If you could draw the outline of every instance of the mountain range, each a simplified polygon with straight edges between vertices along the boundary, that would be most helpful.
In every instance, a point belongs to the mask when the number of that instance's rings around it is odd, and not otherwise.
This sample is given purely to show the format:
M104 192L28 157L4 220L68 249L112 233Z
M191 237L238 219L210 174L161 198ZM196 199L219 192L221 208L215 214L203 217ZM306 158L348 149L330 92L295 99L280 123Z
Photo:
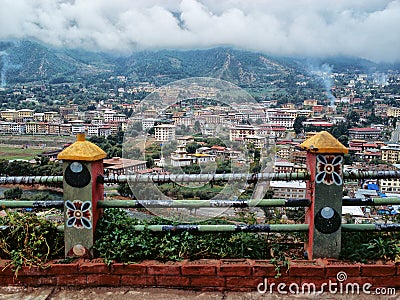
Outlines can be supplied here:
M290 76L310 76L310 65L315 69L325 64L330 66L329 70L335 72L350 72L369 73L391 69L400 70L400 64L395 65L379 64L360 58L336 57L325 59L295 58L271 56L266 54L224 47L196 50L174 50L140 51L125 56L109 53L91 52L74 49L59 49L31 41L0 41L0 55L1 85L39 81L46 81L55 83L70 82L78 79L105 77L120 75L125 75L136 81L149 81L158 84L163 84L176 80L189 77L211 77L220 78L242 86L257 86L279 81Z

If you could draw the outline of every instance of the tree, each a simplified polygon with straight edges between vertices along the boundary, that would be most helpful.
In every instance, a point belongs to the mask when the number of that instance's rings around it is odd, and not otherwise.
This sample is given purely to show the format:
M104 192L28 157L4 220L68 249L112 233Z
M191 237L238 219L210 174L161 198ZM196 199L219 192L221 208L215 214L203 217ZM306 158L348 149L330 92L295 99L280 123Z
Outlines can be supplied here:
M293 126L294 130L296 134L300 134L303 130L304 129L303 124L303 122L308 118L304 116L297 116L295 120Z
M200 146L200 145L194 142L187 144L186 149L186 150L189 154L193 154L197 152L196 151Z
M4 192L4 197L7 199L21 199L22 195L22 189L20 187L16 187L9 189L5 191Z
M124 197L132 197L133 195L133 194L129 185L130 184L124 183L123 184L119 184L117 190L120 195Z
M194 125L193 129L195 133L199 133L203 132L201 130L201 126L199 121L197 119L194 124Z
M356 126L360 119L360 115L356 111L352 110L346 115L346 118L348 122L348 128L350 128Z
M154 159L152 157L148 157L146 160L146 167L148 168L152 168L154 165Z

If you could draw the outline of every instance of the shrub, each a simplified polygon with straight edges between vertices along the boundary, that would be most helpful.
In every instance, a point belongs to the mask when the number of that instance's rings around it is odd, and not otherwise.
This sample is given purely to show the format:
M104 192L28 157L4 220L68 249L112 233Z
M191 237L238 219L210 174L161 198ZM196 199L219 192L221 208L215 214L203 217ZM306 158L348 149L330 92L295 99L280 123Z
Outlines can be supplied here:
M159 218L155 218L148 222L140 221L129 217L125 211L114 209L107 209L99 223L96 232L96 241L94 247L98 256L105 259L106 262L110 263L114 260L122 262L132 262L147 259L154 259L162 261L188 259L215 258L243 258L264 259L269 257L269 246L265 234L249 233L207 233L185 232L176 233L172 232L152 232L146 229L140 232L133 230L133 226L140 224L144 225L171 224L170 221ZM229 222L218 219L214 219L201 224L229 224Z
M33 214L29 213L22 214L7 212L7 216L0 219L0 225L6 226L4 230L0 230L0 257L4 259L10 259L16 275L22 266L42 266L50 259L55 258L59 258L64 248L63 235L59 232L54 224Z

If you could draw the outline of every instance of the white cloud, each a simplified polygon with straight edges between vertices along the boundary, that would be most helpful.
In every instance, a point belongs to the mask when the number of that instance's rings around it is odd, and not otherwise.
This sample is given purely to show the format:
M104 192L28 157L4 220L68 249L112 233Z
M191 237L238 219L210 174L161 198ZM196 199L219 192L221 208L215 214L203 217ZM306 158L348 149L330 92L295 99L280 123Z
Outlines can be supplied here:
M397 31L400 26L400 0L338 0L334 1L328 0L223 0L219 1L211 0L141 0L137 1L123 0L71 0L67 1L41 0L0 0L0 39L10 39L33 38L52 45L63 47L82 47L86 49L127 53L139 49L182 48L196 48L229 45L276 54L308 56L343 55L359 56L378 61L400 61L400 36Z

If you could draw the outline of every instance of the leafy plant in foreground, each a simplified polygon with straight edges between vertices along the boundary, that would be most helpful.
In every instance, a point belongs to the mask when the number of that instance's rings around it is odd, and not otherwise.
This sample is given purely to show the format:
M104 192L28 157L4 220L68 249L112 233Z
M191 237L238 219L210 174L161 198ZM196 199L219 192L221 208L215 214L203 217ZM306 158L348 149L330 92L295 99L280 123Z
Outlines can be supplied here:
M0 219L0 225L4 226L0 233L0 258L9 259L16 276L19 270L24 266L42 266L50 259L59 257L64 248L64 243L62 234L57 229L53 223L30 213L22 214L7 212L7 216Z

